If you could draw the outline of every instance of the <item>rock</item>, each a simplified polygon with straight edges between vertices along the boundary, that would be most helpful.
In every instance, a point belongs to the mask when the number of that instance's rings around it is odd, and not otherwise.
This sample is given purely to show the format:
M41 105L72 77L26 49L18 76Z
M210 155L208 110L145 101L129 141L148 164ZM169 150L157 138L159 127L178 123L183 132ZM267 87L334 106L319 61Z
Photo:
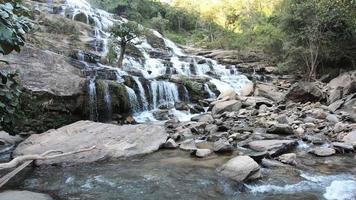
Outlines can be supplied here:
M70 125L57 129L46 132L42 134L32 135L27 139L18 145L13 154L15 157L28 154L41 154L50 150L58 150L64 152L70 152L94 146L97 147L90 151L49 160L39 161L36 163L41 164L46 164L63 163L70 164L94 162L106 158L112 158L127 157L151 153L159 149L159 147L165 143L167 139L167 134L163 126L150 124L132 125L117 126L117 125L99 123L88 121L80 121Z
M234 158L233 158L226 163L221 167L217 171L224 176L232 179L238 182L248 181L249 180L253 180L261 177L260 168L260 167L257 162L254 161L251 157L247 156L238 156Z
M321 101L325 98L323 93L321 89L313 82L300 82L295 84L289 89L289 90L285 96L286 100L291 100L291 101L304 103L309 102L316 102Z
M343 122L340 122L336 123L333 130L335 133L339 133L345 130L346 128L346 124L342 123Z
M253 141L249 143L248 142L248 147L252 149L253 150L261 152L267 151L270 155L274 157L282 154L292 149L296 146L297 142L294 140L256 140L258 141Z
M347 143L337 142L333 142L332 144L334 148L339 149L343 152L345 151L349 152L347 151L353 151L354 149L353 145Z
M167 140L167 141L163 146L164 148L169 149L174 149L178 148L178 144L171 138Z
M267 168L280 167L284 167L288 166L280 162L275 160L269 159L264 158L263 160L262 158L261 165Z
M219 139L218 141L214 142L213 147L214 152L221 153L231 153L233 150L233 146L225 139Z
M278 157L278 160L283 163L286 164L294 165L298 164L296 162L296 154L294 153L287 153L289 154L284 154Z
M191 121L204 122L209 123L209 124L214 122L214 120L211 114L202 114L191 118Z
M14 145L15 144L21 142L23 139L19 136L12 136L6 132L4 131L0 131L0 146L1 144L1 143Z
M231 100L229 101L219 102L215 104L212 110L212 115L215 116L221 114L225 112L228 112L239 111L240 107L241 109L242 103L240 101L236 100Z
M338 115L332 114L328 114L326 118L327 121L331 123L335 124L339 122L339 120L337 116Z
M194 104L196 105L190 106L190 111L193 115L194 114L204 113L205 111L204 107L203 107L199 105L198 105Z
M193 139L189 139L187 140L182 142L179 147L181 150L188 151L196 151L197 149L195 141Z
M220 102L227 101L235 100L239 99L238 95L237 94L234 90L227 90L223 92L218 96L218 97L216 102L215 103ZM214 102L212 103L214 104Z
M312 111L312 116L317 119L325 119L327 117L327 113L322 109L316 109Z
M253 93L254 89L254 83L250 81L248 81L248 83L247 81L241 89L241 93L240 91L241 96L249 96Z
M227 139L229 135L227 132L215 132L213 133L212 133L208 136L207 141L215 142L221 139Z
M278 89L276 86L263 84L257 84L255 91L255 96L259 96L267 98L276 102L279 102L283 100L284 95L281 91L280 93Z
M217 132L218 130L218 126L214 124L208 124L207 126L206 124L205 131L206 132L210 134L213 134Z
M356 130L353 131L349 133L345 136L343 137L342 141L348 144L352 144L355 145L356 143Z
M201 158L203 158L208 156L213 152L209 149L197 149L196 153L195 151L195 156Z
M175 104L175 108L178 110L184 110L188 111L189 110L189 106L184 102L178 102L176 103Z
M317 147L313 149L308 152L311 153L317 156L321 157L325 157L333 155L336 153L335 149L327 147Z
M356 70L352 71L346 72L331 80L327 85L329 89L328 96L328 103L330 104L340 99L349 94L354 93L356 92Z
M50 196L46 194L38 193L27 191L16 191L8 190L10 191L5 191L0 193L0 199L3 200L54 200Z
M294 133L293 129L287 124L275 124L271 126L267 131L269 133L281 135L290 135Z
M305 132L305 131L302 127L298 127L295 131L295 134L300 137L301 136L303 136Z
M153 115L155 118L156 119L161 121L168 120L170 119L170 115L169 110L160 110L162 109L158 110L154 112L153 111Z
M267 151L263 152L252 153L247 156L249 156L257 162L260 163L262 160L263 159L269 155Z
M257 108L264 104L265 105L269 107L273 106L274 102L273 101L268 99L264 97L261 97L255 96L253 97L247 97L243 99L243 103L242 101L244 107L255 107Z

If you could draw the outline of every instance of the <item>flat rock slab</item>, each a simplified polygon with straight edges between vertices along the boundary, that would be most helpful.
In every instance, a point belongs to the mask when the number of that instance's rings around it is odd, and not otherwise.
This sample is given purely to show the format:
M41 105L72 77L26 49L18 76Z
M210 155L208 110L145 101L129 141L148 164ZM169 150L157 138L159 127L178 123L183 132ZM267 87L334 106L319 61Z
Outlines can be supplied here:
M253 150L261 152L267 151L271 156L277 156L289 151L290 150L294 147L296 146L297 142L294 140L256 140L258 141L253 141L248 144L248 147Z
M335 149L327 147L317 147L308 152L311 153L317 156L321 157L325 157L334 155L336 153Z
M224 176L232 179L238 182L241 182L249 180L253 180L261 177L260 168L260 167L257 162L254 161L251 157L247 156L238 156L234 158L233 158L226 163L221 167L217 171Z
M63 163L70 164L94 162L102 159L113 158L128 157L138 155L151 153L159 149L161 145L165 143L167 139L167 134L163 126L157 125L126 125L122 126L86 121L80 121L70 125L54 130L49 131L38 135L32 135L18 146L15 150L13 155L16 156L28 154L41 154L50 150L58 150L64 152L78 151L78 150L95 146L96 148L88 152L84 152L77 154L44 161L38 161L37 164L46 164Z
M46 194L38 193L27 191L5 191L0 193L0 199L3 200L54 200L50 196Z

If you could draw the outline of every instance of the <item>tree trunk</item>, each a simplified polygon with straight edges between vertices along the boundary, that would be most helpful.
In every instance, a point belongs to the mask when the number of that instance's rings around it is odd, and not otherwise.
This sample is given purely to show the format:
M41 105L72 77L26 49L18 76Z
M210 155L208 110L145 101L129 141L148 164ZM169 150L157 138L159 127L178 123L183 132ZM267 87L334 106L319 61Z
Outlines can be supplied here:
M121 42L120 54L119 57L118 64L118 68L122 68L124 57L126 49L126 44L125 42Z

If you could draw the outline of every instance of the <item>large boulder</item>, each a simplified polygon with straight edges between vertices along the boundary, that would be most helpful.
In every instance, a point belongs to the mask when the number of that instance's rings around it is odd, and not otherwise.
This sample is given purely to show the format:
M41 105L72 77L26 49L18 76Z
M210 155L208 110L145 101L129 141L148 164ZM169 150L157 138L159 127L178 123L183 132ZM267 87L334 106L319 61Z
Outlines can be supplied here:
M259 96L267 98L276 102L279 102L283 100L284 94L281 92L279 90L276 86L264 84L257 84L255 91L255 96Z
M249 148L256 151L262 152L267 151L270 155L274 157L282 154L289 151L295 147L297 143L295 140L256 140L258 141L253 141L249 143L248 144Z
M344 136L342 140L343 140L343 142L350 144L356 145L356 130L353 131L349 133L345 136Z
M247 156L238 156L234 158L233 158L226 163L218 169L218 172L224 176L232 179L238 182L248 181L249 180L253 180L261 177L260 168L260 167L257 162L254 161L251 157Z
M348 95L356 92L356 70L352 71L350 71L342 74L332 80L328 83L328 103L330 104Z
M159 147L165 143L167 139L167 134L163 126L157 125L126 125L122 126L86 121L80 121L75 123L55 130L51 130L42 134L32 135L18 146L15 150L13 154L15 157L28 154L41 154L50 150L56 150L64 152L71 152L90 147L95 146L93 150L50 160L41 161L37 164L44 164L63 163L70 164L94 162L106 158L112 158L127 157L150 153L159 149Z
M289 90L286 95L286 100L291 100L291 101L304 103L309 102L316 102L321 101L325 98L324 94L320 88L318 87L316 83L312 82L300 82L295 84L289 89Z
M17 143L22 141L23 139L19 136L12 136L6 132L4 131L0 131L0 145L3 144L8 144L13 145Z
M213 116L215 116L221 114L225 112L228 112L239 111L242 105L241 101L235 100L228 100L230 101L225 101L216 103L213 108L212 111Z
M12 191L8 190L10 191L5 191L0 193L0 199L3 200L54 200L49 195L40 193L37 193L29 191Z

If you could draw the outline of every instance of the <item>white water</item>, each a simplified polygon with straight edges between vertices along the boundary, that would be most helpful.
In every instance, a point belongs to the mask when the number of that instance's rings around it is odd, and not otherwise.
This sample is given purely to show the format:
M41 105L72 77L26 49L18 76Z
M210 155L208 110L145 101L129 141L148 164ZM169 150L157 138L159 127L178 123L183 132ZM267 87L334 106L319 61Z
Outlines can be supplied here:
M355 199L356 195L356 179L352 176L346 174L336 175L329 175L319 176L303 173L300 175L304 180L294 184L278 185L270 185L272 184L264 185L246 185L249 190L253 193L286 194L291 194L299 192L317 191L321 191L325 194L323 196L328 200L351 200Z
M133 113L138 113L140 110L138 99L134 90L131 88L127 86L125 86L129 99L129 101L130 107Z
M112 116L112 107L111 96L109 90L109 86L107 82L105 82L104 87L104 99L105 105L107 112L107 117L106 115L107 120L111 120Z
M138 72L146 79L150 80L150 93L146 93L139 79L134 77L134 79L138 87L138 93L133 92L132 88L128 89L129 97L133 100L131 104L132 112L138 115L138 112L147 111L156 109L160 106L170 107L180 100L189 101L189 95L185 87L184 96L179 97L178 86L174 83L161 80L156 80L156 78L166 74L169 71L178 75L187 77L192 76L206 77L212 83L216 85L217 89L221 92L232 89L239 93L244 85L250 81L244 76L239 74L235 67L228 67L218 64L215 60L209 59L199 56L193 56L185 54L181 48L168 39L163 36L155 30L150 30L155 36L162 39L169 52L165 53L170 56L171 70L168 70L167 61L159 58L154 58L150 56L150 52L158 51L150 45L146 38L137 38L134 42L136 47L142 54L145 60L132 57L126 55L124 61L122 70L117 69L117 78L119 83L123 83L122 75L127 75L134 71L136 77ZM75 20L78 14L86 16L86 23L93 25L93 35L92 37L93 53L103 56L105 56L107 51L107 42L110 35L107 31L114 23L121 23L128 20L118 17L99 9L92 8L90 4L84 0L67 0L64 6L65 16ZM215 98L216 96L207 85L203 87L208 93L210 98ZM98 64L99 67L109 69L113 67ZM147 114L143 113L146 117L144 118L149 118ZM152 105L148 104L152 101ZM210 74L214 75L212 78Z
M95 82L96 78L96 76L92 76L94 77L90 77L88 87L89 102L90 116L89 115L91 121L97 121L98 119L97 103L96 86Z

